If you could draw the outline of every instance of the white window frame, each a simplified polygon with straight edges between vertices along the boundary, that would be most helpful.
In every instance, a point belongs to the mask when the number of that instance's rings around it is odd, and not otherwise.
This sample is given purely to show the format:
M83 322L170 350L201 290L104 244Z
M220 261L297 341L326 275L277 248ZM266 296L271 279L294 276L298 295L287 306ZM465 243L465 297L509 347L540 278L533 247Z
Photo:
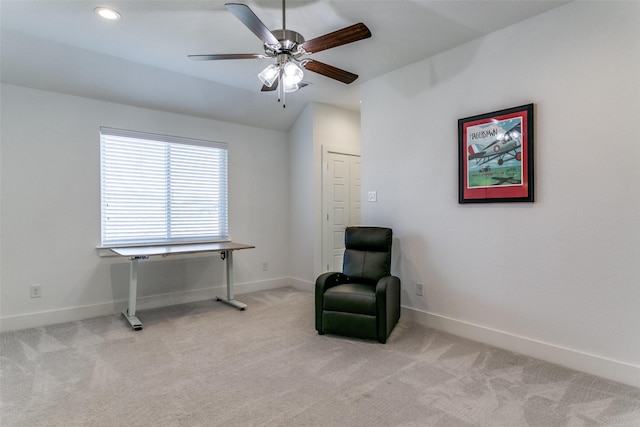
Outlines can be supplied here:
M100 127L101 196L101 247L118 247L228 241L228 149L225 143L104 127Z

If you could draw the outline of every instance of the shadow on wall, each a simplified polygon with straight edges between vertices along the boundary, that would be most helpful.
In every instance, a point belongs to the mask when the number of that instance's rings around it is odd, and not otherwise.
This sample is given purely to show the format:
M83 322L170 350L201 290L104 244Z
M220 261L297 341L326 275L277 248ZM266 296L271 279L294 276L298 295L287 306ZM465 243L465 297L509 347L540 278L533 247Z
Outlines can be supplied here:
M481 40L476 40L457 48L456 55L448 55L446 60L438 60L438 56L425 59L394 72L394 77L391 85L395 91L401 94L403 98L408 99L419 97L425 92L445 83L464 71L470 66L478 52ZM420 75L420 79L415 77Z
M430 311L438 307L437 295L441 293L437 289L443 286L443 280L438 271L438 266L434 264L429 254L429 247L425 238L419 234L406 234L395 242L396 251L394 255L396 268L402 282L402 304L419 310ZM417 295L417 284L422 284L422 295Z
M400 239L394 239L394 250L395 265L392 266L394 271L397 271L402 283L401 299L402 305L408 306L422 310L427 310L427 301L425 297L428 287L432 286L432 283L440 281L434 276L438 271L428 265L428 248L424 237L418 234L406 234ZM423 284L423 296L416 295L416 284Z

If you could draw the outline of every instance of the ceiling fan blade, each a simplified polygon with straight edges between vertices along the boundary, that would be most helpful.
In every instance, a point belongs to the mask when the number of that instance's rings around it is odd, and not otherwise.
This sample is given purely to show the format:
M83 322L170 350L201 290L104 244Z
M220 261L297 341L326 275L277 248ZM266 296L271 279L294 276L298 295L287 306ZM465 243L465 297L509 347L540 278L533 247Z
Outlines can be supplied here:
M356 80L358 77L358 75L349 72L327 64L314 60L309 59L303 62L302 65L307 70L318 73L327 77L340 81L344 83L349 84Z
M261 54L207 54L203 55L188 55L188 58L194 60L218 60L241 59L257 59L266 58L266 56Z
M280 46L280 42L276 38L266 26L247 5L238 3L228 3L224 6L259 38L264 43L273 46Z
M361 22L342 29L304 42L301 46L307 53L313 53L332 48L353 42L371 37L371 33L367 26Z
M263 92L275 91L277 89L278 85L278 79L276 79L272 85L272 86L263 85L261 89L262 93Z

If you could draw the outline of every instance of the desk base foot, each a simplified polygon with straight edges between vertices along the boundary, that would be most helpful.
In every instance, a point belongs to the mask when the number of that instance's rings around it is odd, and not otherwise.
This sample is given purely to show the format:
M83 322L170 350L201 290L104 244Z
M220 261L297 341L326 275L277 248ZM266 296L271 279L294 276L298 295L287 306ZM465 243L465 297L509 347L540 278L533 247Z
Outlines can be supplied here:
M241 311L244 311L247 306L247 304L246 304L234 299L229 300L229 299L222 297L217 297L215 300L220 301L237 308Z
M138 331L143 329L141 321L135 316L130 316L128 315L128 311L125 310L122 314L128 322L134 331Z

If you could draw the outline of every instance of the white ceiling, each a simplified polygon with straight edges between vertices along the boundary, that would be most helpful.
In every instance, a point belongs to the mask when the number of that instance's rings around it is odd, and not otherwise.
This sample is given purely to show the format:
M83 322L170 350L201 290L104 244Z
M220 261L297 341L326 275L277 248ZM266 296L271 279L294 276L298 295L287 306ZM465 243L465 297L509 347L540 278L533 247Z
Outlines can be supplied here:
M360 75L350 86L311 72L305 72L305 80L313 84L287 96L286 109L278 104L275 92L261 93L257 74L271 60L190 61L187 54L236 53L263 53L261 41L224 7L225 1L152 0L0 0L1 30L1 77L4 82L145 107L193 115L277 130L288 130L307 103L319 101L359 112L359 85L371 79L562 5L568 1L517 0L503 1L334 0L287 0L286 5L286 27L300 33L308 40L359 22L365 23L373 33L371 38L314 54L312 58ZM282 1L245 1L268 28L282 29ZM102 20L93 12L97 6L111 6L119 11L123 18L114 22Z

